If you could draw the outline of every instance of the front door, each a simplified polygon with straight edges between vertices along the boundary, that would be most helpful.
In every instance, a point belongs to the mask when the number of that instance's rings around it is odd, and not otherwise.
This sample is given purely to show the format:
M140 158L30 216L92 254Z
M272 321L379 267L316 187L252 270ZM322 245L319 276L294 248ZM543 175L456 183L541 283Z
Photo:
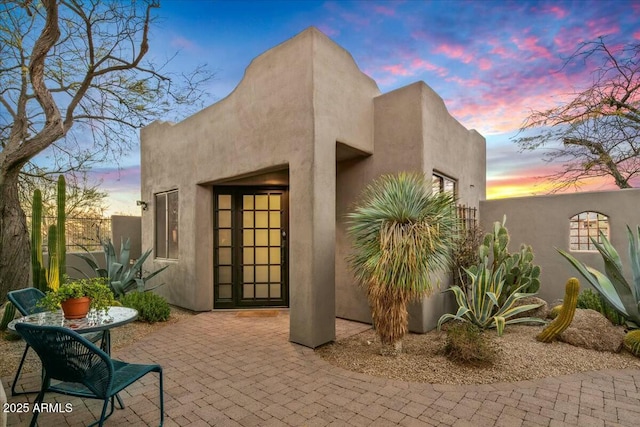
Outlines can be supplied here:
M288 194L285 187L219 187L215 189L214 224L214 308L228 308L288 306L288 253L287 249L288 225Z

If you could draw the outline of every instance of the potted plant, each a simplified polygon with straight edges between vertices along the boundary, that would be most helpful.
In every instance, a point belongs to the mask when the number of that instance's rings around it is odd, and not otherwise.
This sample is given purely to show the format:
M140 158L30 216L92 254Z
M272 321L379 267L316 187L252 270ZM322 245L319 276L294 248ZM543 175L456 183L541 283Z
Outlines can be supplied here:
M97 311L104 310L114 303L114 297L112 292L106 283L104 278L97 277L94 278L74 280L64 284L54 291L49 291L39 303L39 305L53 311L62 308L65 318L70 319L76 319L85 317L91 308Z

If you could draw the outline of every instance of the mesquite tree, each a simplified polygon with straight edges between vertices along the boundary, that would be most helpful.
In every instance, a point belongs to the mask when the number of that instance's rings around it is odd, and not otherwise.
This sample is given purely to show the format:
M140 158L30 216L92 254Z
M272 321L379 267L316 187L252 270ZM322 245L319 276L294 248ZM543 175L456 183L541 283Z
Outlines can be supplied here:
M0 304L8 291L28 286L30 269L29 238L25 214L21 208L18 188L20 174L33 163L35 157L44 151L56 162L53 172L86 168L93 163L115 158L133 148L138 138L135 130L156 118L174 118L172 113L179 110L187 114L200 106L207 96L201 85L212 77L202 65L185 75L177 76L162 72L164 65L146 61L150 40L150 27L154 20L153 12L160 4L156 1L124 2L113 0L2 0L0 5ZM180 110L179 105L190 106L191 110Z
M565 64L566 68L586 67L592 71L593 80L589 87L575 94L570 101L544 111L532 111L521 131L537 129L536 134L515 138L522 150L547 149L544 160L563 163L562 169L549 177L556 190L579 185L583 179L593 177L608 177L620 188L632 188L632 180L640 175L640 42L635 41L623 46L608 44L603 37L595 41L584 43L571 55Z

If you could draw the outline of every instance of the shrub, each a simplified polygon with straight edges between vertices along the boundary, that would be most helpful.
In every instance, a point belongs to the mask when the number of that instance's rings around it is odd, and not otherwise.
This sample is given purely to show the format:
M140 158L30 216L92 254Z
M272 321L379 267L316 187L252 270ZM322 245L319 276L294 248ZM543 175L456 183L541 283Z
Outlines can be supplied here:
M453 285L458 286L467 292L466 285L472 281L465 270L478 263L478 249L483 242L484 234L477 224L472 226L462 230L461 237L453 251Z
M496 350L485 337L480 329L475 325L468 322L452 322L447 330L447 338L444 352L448 359L454 362L459 363L475 365L486 365L494 362L496 355Z
M613 325L625 325L625 318L614 309L599 293L595 292L590 289L585 289L578 297L577 308L584 309L591 309L599 312L605 316Z
M167 321L170 315L170 308L168 303L162 296L149 292L131 292L121 297L120 301L123 306L133 308L138 311L138 320L145 321L151 323L162 321Z

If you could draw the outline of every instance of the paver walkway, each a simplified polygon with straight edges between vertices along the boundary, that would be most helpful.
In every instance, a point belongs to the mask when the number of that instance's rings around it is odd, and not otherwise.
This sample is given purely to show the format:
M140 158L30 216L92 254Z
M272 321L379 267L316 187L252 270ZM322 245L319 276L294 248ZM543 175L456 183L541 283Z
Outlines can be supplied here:
M163 328L115 354L124 360L143 363L156 362L163 366L165 374L165 426L393 426L552 426L569 425L590 426L640 426L640 370L608 371L579 374L540 380L472 386L433 385L384 379L351 372L332 366L316 356L312 350L288 342L289 317L286 311L275 317L240 317L234 312L208 312ZM122 394L127 406L124 410L116 410L106 424L112 426L158 425L157 377L149 375ZM67 426L86 425L93 420L87 410L98 416L101 406L98 401L85 401L59 396L57 402L74 404L71 413L42 413L39 419L42 426ZM338 320L337 336L345 336L366 329L366 325ZM9 413L8 426L27 425L31 414ZM25 395L8 399L14 403L27 401ZM8 379L3 379L5 388L9 389ZM46 400L51 402L54 395L47 395Z

